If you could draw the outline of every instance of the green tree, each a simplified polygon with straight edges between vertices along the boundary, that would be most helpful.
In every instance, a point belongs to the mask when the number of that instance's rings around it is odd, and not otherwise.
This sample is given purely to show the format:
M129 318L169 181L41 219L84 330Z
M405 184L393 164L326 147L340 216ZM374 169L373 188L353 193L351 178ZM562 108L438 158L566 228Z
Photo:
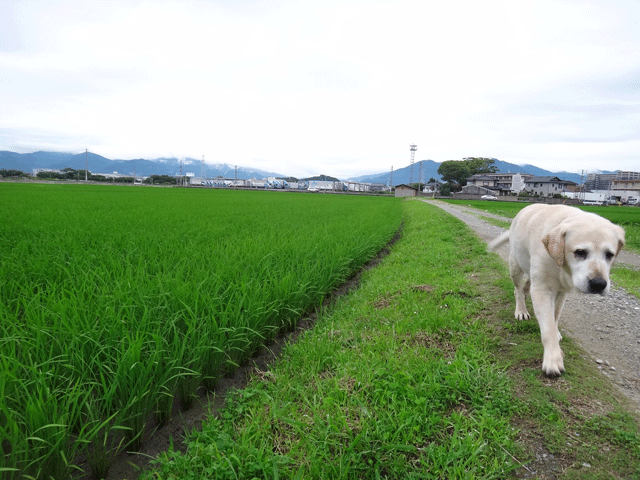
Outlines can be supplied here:
M118 178L114 178L114 182L117 183L134 183L134 178L132 177L116 177Z
M464 161L449 160L443 162L438 169L438 173L442 178L445 183L455 182L462 185L466 185L466 179L471 175L470 172L468 163Z
M70 167L68 167L61 170L62 174L57 178L66 179L78 179L79 177L79 171L74 169Z
M469 157L462 159L466 162L468 162L471 175L477 174L490 173L495 173L499 170L494 164L495 160L490 158L478 157Z
M3 177L15 177L28 176L30 175L19 170L10 169L6 169L2 168L4 169L0 169L0 176Z
M499 170L494 164L494 160L489 158L479 157L468 157L461 160L450 160L443 162L438 169L438 174L440 174L444 182L455 182L462 186L466 185L466 179L475 174L490 173L494 173Z
M165 175L152 175L143 181L144 183L157 185L160 184L167 184L176 185L177 181L176 177Z

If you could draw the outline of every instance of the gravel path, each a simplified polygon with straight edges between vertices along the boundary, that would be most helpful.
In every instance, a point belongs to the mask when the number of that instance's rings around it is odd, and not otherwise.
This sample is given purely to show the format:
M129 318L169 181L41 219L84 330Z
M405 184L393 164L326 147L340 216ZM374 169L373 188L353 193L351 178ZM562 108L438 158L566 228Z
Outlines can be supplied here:
M640 301L614 284L608 296L585 295L573 292L567 299L560 321L561 333L574 339L587 353L592 361L596 362L602 374L608 376L617 387L636 404L636 409L640 412ZM432 200L423 200L444 210L463 221L473 229L484 241L488 242L498 236L504 229L484 221L478 215L510 222L511 219L483 212L470 208ZM631 252L622 251L615 262L634 268L640 268L640 256ZM509 249L508 242L496 251L507 262Z

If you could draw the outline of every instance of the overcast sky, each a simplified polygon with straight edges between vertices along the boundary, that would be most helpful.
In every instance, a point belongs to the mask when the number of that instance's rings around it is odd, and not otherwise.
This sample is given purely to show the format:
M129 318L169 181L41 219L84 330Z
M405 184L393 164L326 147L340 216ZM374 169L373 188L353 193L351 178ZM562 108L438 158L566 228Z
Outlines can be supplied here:
M417 144L416 160L431 159L438 162L472 156L487 156L518 164L528 163L554 171L640 170L640 4L637 0L559 1L296 0L142 1L0 0L0 150L28 152L42 149L78 153L88 150L113 159L152 158L165 156L203 158L208 163L228 163L298 176L325 173L343 178L408 166L411 142Z

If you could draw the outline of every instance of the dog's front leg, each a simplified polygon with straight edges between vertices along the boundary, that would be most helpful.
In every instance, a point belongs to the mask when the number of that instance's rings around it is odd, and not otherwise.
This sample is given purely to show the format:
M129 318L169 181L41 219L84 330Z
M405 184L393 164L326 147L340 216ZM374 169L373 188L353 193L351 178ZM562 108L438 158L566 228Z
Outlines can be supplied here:
M559 320L565 301L567 297L567 292L562 291L557 294L555 302L555 319L556 327L560 326L559 325ZM559 340L562 340L562 336L563 335L559 334Z
M544 349L542 368L543 372L549 376L558 376L565 371L563 361L563 353L559 344L561 337L557 324L556 313L556 299L557 293L549 291L547 288L532 285L531 292L532 303L537 320L540 328L541 338Z

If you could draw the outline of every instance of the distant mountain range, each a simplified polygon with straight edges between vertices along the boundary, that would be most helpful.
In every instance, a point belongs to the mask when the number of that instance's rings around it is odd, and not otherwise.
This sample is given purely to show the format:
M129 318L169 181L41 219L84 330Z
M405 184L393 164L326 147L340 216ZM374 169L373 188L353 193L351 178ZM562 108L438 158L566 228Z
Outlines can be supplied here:
M84 170L86 164L91 174L110 174L114 172L124 175L147 177L151 175L167 175L174 176L180 174L182 165L182 174L193 173L196 177L200 176L202 164L201 160L189 158L181 160L177 158L161 158L150 160L143 159L125 160L113 160L90 152L77 154L50 152L38 152L22 154L6 151L0 151L0 169L12 169L30 173L35 169L46 169L61 170L65 168L72 168L78 170ZM204 163L203 173L206 178L212 178L220 176L227 178L240 178L247 179L252 178L283 177L282 173L270 172L238 166L237 173L234 165L222 164L210 164Z
M148 176L153 175L169 175L174 176L180 174L182 163L182 174L192 173L196 176L200 176L202 161L195 159L161 158L150 160L143 159L127 160L112 160L90 152L78 154L51 152L38 152L22 154L8 151L0 151L0 169L12 169L30 173L37 168L60 170L66 168L85 170L85 160L89 171L94 174L100 174L117 172L124 175ZM414 182L427 182L432 178L440 181L440 176L437 171L441 163L430 160L420 160L412 166L407 166L393 171L393 186ZM273 177L286 178L289 176L276 172L270 172L238 166L236 172L235 166L221 163L215 164L204 164L203 173L206 178L214 178L220 176L227 178L260 178ZM556 176L563 180L581 183L581 176L575 173L563 172L553 172L530 165L518 165L494 159L499 172L529 173L538 176ZM381 173L352 177L346 180L368 183L389 184L391 171Z
M440 176L437 171L441 163L430 160L422 160L414 163L413 168L413 175L411 175L411 166L404 167L393 171L393 185L396 186L400 184L409 184L411 178L415 184L419 181L423 183L427 182L432 178L440 181ZM565 172L553 172L539 168L529 164L523 165L518 165L494 159L494 164L498 169L499 172L506 173L510 172L515 173L527 173L539 176L555 176L563 180L570 181L580 184L582 180L580 174ZM391 171L383 173L367 175L351 178L349 180L366 183L373 183L388 184L390 179Z

